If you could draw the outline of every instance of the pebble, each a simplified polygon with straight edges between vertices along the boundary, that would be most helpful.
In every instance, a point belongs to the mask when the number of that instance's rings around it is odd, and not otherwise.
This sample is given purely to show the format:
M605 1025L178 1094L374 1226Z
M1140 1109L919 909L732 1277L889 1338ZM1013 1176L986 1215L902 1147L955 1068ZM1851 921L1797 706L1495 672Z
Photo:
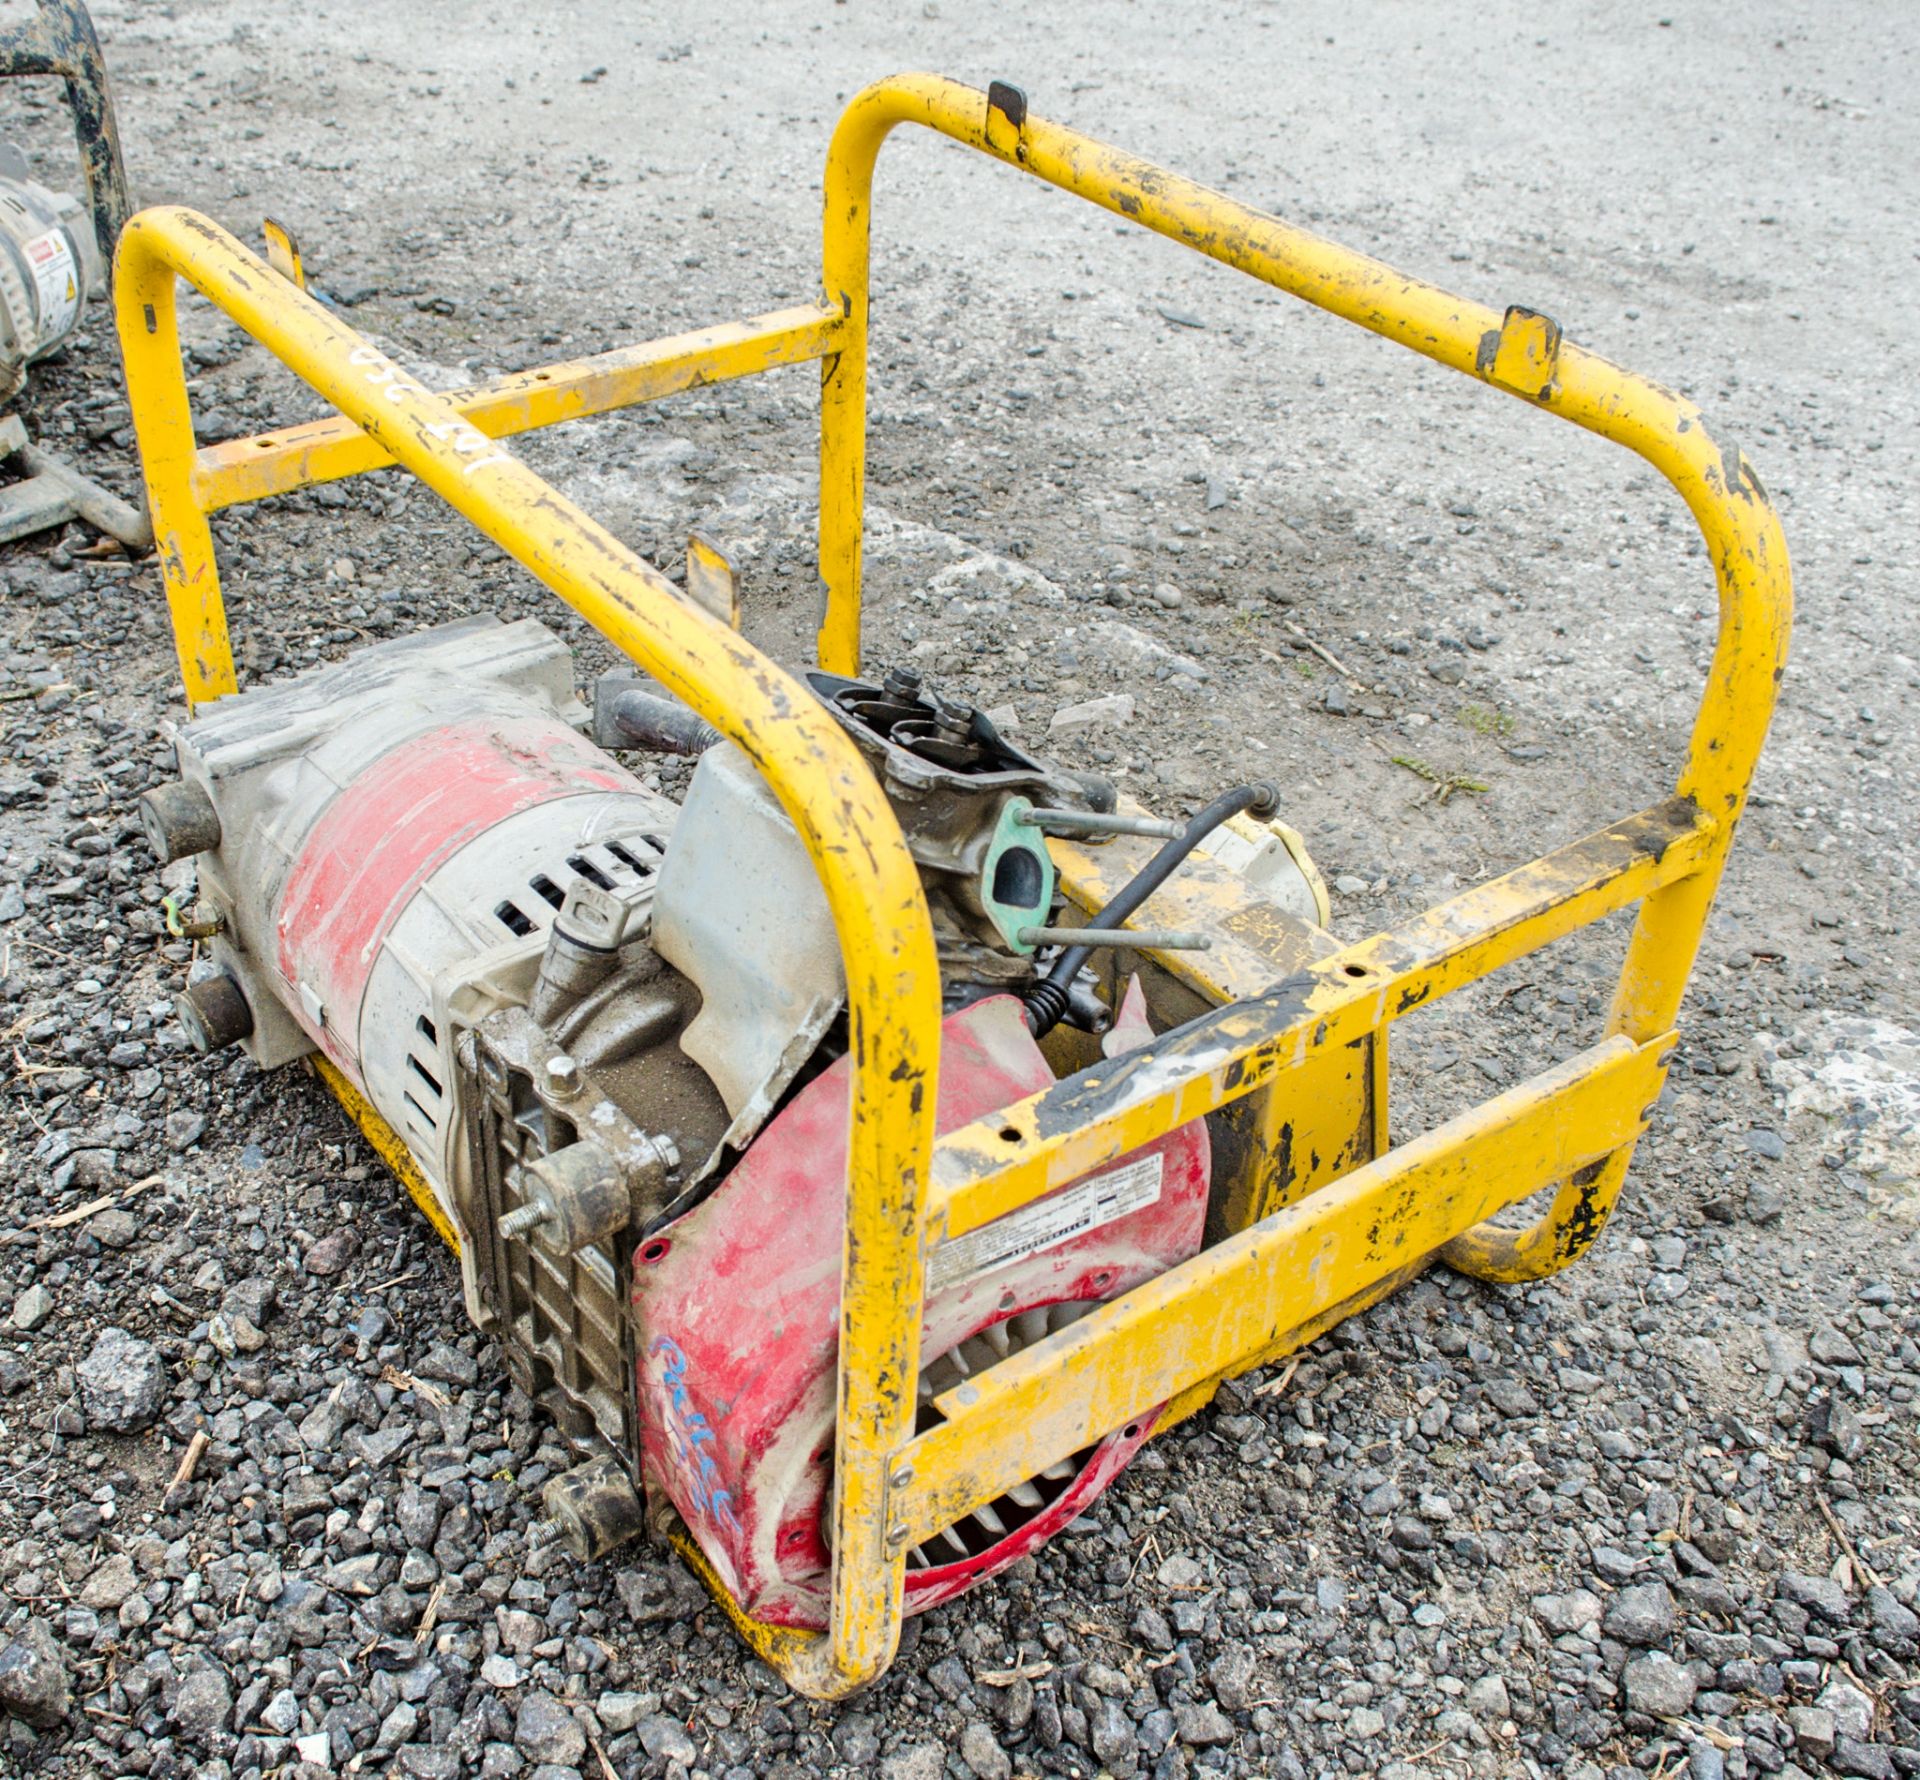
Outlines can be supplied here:
M1655 1653L1637 1658L1627 1664L1621 1677L1628 1709L1655 1717L1679 1717L1692 1707L1699 1685L1688 1668L1674 1662L1664 1654Z
M178 1734L193 1742L207 1744L217 1733L226 1730L233 1706L232 1690L226 1676L216 1668L209 1667L195 1670L180 1682L167 1717Z
M1131 693L1112 693L1065 706L1057 710L1049 721L1048 732L1050 736L1060 736L1099 726L1128 724L1135 715L1135 701Z
M1009 1780L1013 1772L1013 1763L989 1727L977 1721L968 1725L962 1734L960 1742L960 1758L975 1780Z
M1585 1589L1575 1589L1563 1595L1534 1597L1533 1606L1536 1615L1554 1635L1568 1635L1597 1624L1601 1618L1602 1603L1597 1595Z
M359 1241L351 1231L341 1230L318 1240L307 1249L303 1258L303 1267L307 1273L316 1277L331 1278L343 1272L357 1251Z
M433 1345L413 1369L414 1376L470 1389L478 1382L479 1364L470 1353L444 1342Z
M1821 1364L1834 1367L1855 1366L1861 1364L1861 1355L1851 1340L1843 1333L1830 1325L1820 1325L1810 1333L1807 1346L1812 1359Z
M1233 1726L1215 1703L1208 1701L1198 1705L1177 1707L1175 1711L1177 1734L1181 1742L1191 1747L1202 1748L1225 1746L1233 1740Z
M641 1744L656 1763L677 1762L690 1767L698 1758L698 1747L679 1720L660 1714L655 1714L641 1719L637 1728Z
M1208 1666L1207 1678L1217 1703L1228 1712L1245 1711L1251 1703L1256 1662L1253 1651L1247 1644L1237 1642L1227 1646Z
M512 1728L515 1745L533 1762L576 1767L587 1750L586 1736L569 1710L550 1693L535 1688L521 1698Z
M1464 1697L1468 1710L1483 1719L1498 1722L1507 1719L1512 1711L1507 1684L1502 1676L1495 1674L1481 1677L1469 1686Z
M1195 1558L1183 1553L1176 1553L1166 1558L1159 1566L1155 1576L1162 1587L1171 1590L1189 1590L1203 1586L1206 1574L1204 1568Z
M79 1599L83 1605L97 1611L116 1611L139 1584L132 1561L124 1552L109 1557L91 1573L80 1592Z
M75 1369L82 1407L90 1427L116 1433L129 1433L144 1429L157 1420L166 1397L168 1382L165 1365L153 1344L116 1326L101 1331L90 1351Z
M105 1248L116 1251L127 1249L139 1238L141 1226L135 1215L124 1207L108 1207L95 1215L86 1226L88 1233Z
M13 1328L22 1333L31 1333L43 1327L53 1314L55 1304L51 1293L37 1281L18 1295L13 1303L10 1318Z
M1779 1581L1779 1592L1782 1598L1801 1606L1836 1624L1844 1624L1850 1616L1851 1608L1847 1593L1838 1582L1829 1577L1813 1576L1789 1571L1782 1574Z
M1674 1599L1664 1584L1654 1582L1620 1590L1607 1604L1602 1627L1608 1634L1629 1645L1650 1646L1663 1643L1671 1637L1675 1626Z
M297 1729L300 1722L300 1710L298 1698L290 1687L276 1691L259 1712L260 1722L277 1735L288 1736Z
M616 1690L602 1694L594 1703L595 1714L606 1729L616 1735L634 1728L647 1713L646 1696L638 1693Z
M44 1729L60 1724L72 1709L71 1685L65 1657L43 1617L30 1617L0 1649L0 1710L15 1716L27 1724Z
M1816 1699L1815 1705L1831 1714L1836 1731L1864 1741L1870 1736L1874 1717L1874 1701L1858 1688L1843 1682L1836 1681L1829 1684Z
M880 1780L944 1780L946 1769L946 1749L941 1743L924 1741L909 1745L886 1756L879 1765Z
M1836 1735L1829 1762L1833 1770L1840 1775L1856 1777L1860 1780L1898 1780L1899 1772L1891 1754L1883 1747L1841 1733Z

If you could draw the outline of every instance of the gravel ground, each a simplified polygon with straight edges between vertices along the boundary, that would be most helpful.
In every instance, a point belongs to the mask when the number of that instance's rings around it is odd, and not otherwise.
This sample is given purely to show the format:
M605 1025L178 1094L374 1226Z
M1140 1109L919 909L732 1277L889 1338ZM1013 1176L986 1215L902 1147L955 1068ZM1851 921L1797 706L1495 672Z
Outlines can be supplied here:
M131 800L167 774L180 709L156 576L69 532L0 550L0 1008L7 1096L0 1148L0 1770L58 1775L943 1776L1920 1774L1915 961L1915 623L1893 565L1915 522L1914 340L1879 300L1912 278L1913 19L1784 4L1305 6L1003 8L528 4L512 9L99 0L141 195L190 201L250 238L269 209L302 234L312 276L425 379L445 384L800 299L815 277L818 161L840 100L903 65L1021 81L1036 107L1487 300L1544 307L1578 339L1680 384L1749 452L1782 508L1802 590L1793 672L1688 1004L1678 1062L1610 1233L1575 1272L1527 1291L1431 1275L1171 1436L1040 1558L910 1631L888 1680L838 1711L799 1701L742 1650L673 1561L642 1549L582 1570L531 1535L540 1483L567 1458L460 1316L455 1266L314 1081L189 1054L166 1009L190 954L166 938ZM1127 691L1135 714L1062 744L1167 810L1258 769L1281 781L1355 937L1663 794L1713 635L1710 579L1683 512L1628 458L939 143L890 147L880 198L869 651L1014 708L1030 740L1064 704ZM814 622L811 379L794 371L525 442L525 454L666 566L700 523L741 561L755 640L799 662ZM561 620L556 605L424 495L385 475L232 514L217 524L244 673L282 675L381 635L483 608ZM1395 1030L1397 1138L1590 1037L1619 958L1619 926L1592 931ZM132 447L109 329L37 372L22 409L34 434L124 489ZM318 411L260 352L198 307L186 317L202 436L229 436ZM0 90L3 127L63 179L70 145L52 92ZM190 1486L168 1485L196 1432L208 1439Z

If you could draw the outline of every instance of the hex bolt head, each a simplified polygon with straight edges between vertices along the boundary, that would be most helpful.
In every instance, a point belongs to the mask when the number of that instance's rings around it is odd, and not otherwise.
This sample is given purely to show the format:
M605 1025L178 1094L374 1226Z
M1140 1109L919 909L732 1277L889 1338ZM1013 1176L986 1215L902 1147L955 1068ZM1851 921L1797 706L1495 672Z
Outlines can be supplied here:
M564 1099L571 1098L579 1092L583 1083L583 1076L577 1063L571 1056L559 1054L547 1059L545 1073L549 1091L557 1097Z

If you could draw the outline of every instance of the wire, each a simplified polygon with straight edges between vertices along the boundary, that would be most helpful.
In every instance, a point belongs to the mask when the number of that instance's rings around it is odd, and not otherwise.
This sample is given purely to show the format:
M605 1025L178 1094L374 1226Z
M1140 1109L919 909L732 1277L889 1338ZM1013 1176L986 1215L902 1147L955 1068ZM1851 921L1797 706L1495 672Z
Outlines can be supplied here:
M1206 837L1235 814L1247 811L1264 818L1278 809L1279 793L1270 783L1256 782L1234 788L1213 800L1194 816L1178 837L1166 843L1085 927L1094 931L1114 929L1126 921L1174 872ZM1024 998L1027 1022L1035 1038L1043 1037L1057 1025L1067 1009L1071 984L1094 948L1077 944L1060 952L1046 975Z

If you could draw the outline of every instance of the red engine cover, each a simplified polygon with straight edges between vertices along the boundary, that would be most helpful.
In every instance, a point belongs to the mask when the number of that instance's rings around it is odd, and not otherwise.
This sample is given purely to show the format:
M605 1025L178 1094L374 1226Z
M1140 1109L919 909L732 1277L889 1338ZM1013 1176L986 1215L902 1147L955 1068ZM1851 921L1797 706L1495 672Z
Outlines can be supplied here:
M721 1186L700 1206L641 1246L635 1261L643 1456L649 1482L669 1495L739 1604L762 1622L815 1629L824 1625L849 1095L849 1062L843 1058L792 1099ZM1050 1310L1117 1297L1199 1250L1211 1160L1205 1124L1196 1121L934 1255L923 1327L923 1366L944 1368L942 1389L965 1359L1005 1350L1017 1330L1044 1335ZM1120 1471L1152 1431L1154 1412L1101 1441L1055 1480L1022 1487L1026 1502L1005 1498L965 1532L920 1551L907 1579L907 1612L924 1611L1011 1564L1073 1519ZM936 1127L944 1133L1049 1087L1055 1078L1027 1029L1019 1002L1003 995L974 1004L943 1023Z

